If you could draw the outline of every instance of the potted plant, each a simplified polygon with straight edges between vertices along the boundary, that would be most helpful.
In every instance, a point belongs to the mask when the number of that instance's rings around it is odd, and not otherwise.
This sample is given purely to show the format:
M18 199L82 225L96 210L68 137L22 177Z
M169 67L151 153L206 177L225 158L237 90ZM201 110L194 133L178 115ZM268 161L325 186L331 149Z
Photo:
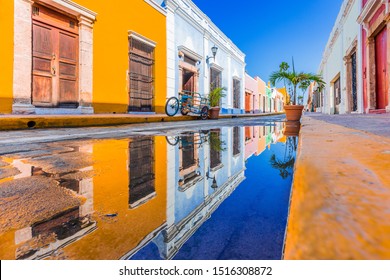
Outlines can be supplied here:
M208 97L210 105L209 116L210 119L218 119L219 115L220 108L219 107L221 98L225 97L227 95L223 92L227 90L226 89L225 87L217 87L213 89L210 92Z
M301 117L304 106L302 105L297 105L297 101L298 97L297 94L297 90L301 85L301 89L312 82L316 82L319 86L325 84L321 76L316 74L310 73L300 72L296 72L293 60L293 67L292 71L289 71L290 66L286 62L282 62L279 68L279 71L275 71L271 73L270 80L271 83L274 87L277 81L282 81L288 84L290 88L289 95L290 93L290 104L284 106L286 114L287 121L299 121Z

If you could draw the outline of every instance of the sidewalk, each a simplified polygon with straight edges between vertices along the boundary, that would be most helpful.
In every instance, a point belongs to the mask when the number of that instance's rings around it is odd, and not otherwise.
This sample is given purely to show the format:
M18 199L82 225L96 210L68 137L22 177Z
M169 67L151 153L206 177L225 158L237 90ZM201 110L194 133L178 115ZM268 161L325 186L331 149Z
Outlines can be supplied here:
M34 128L55 128L76 127L107 126L131 124L142 123L163 122L182 121L195 120L199 118L198 116L183 116L179 114L173 117L170 117L164 114L96 114L92 115L0 115L0 130L16 130ZM220 115L220 118L254 117L279 115L284 113L262 113L260 114L225 115Z
M287 259L390 259L390 114L383 115L355 115L343 116L305 115L302 120L299 149L296 162L284 256Z

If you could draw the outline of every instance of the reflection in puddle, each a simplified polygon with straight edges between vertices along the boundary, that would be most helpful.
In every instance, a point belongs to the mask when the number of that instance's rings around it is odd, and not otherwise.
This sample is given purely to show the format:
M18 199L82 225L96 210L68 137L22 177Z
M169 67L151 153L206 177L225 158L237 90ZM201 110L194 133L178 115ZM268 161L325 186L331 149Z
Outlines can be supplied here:
M177 136L152 136L123 139L66 142L45 144L37 150L0 156L0 203L1 207L0 222L0 259L105 259L152 258L173 259L185 245L205 223L227 198L233 195L239 186L254 179L246 177L246 164L250 158L257 157L267 150L272 150L272 146L284 145L290 139L282 135L283 123L263 127L225 127L209 131L188 132ZM267 165L275 167L283 154L280 148L273 151L274 160L267 159ZM291 177L291 171L280 172L280 177ZM147 253L152 244L157 251L153 254ZM250 244L249 248L256 248L257 244ZM288 200L283 207L287 210Z

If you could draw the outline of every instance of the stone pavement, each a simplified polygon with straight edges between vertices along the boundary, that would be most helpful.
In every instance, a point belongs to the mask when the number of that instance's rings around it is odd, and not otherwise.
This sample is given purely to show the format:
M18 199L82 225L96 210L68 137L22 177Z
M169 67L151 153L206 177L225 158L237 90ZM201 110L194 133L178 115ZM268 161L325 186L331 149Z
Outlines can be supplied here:
M333 115L329 115L314 113L306 113L305 117L306 116L331 123L347 127L372 133L377 135L389 137L390 139L390 113L384 114L355 114Z
M390 115L355 115L329 116L314 114L306 114L302 119L299 148L295 169L284 255L284 259L390 259L390 139L389 135L390 127Z

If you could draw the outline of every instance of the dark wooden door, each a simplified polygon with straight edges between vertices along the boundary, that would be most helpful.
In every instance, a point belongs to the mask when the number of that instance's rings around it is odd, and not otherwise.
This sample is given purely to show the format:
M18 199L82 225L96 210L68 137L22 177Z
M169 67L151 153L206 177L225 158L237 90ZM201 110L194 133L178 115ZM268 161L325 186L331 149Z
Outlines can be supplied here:
M184 69L183 72L183 86L182 84L183 91L195 92L195 73L192 72Z
M76 20L39 5L34 5L32 19L33 19L32 36L33 41L32 62L32 101L35 106L48 107L77 107L79 102L78 85L78 30Z
M387 96L387 37L387 29L385 28L375 37L376 65L376 109L385 109L388 103Z
M335 109L334 113L337 114L339 114L339 106L341 102L341 95L340 82L340 78L338 78L334 83L334 99Z

